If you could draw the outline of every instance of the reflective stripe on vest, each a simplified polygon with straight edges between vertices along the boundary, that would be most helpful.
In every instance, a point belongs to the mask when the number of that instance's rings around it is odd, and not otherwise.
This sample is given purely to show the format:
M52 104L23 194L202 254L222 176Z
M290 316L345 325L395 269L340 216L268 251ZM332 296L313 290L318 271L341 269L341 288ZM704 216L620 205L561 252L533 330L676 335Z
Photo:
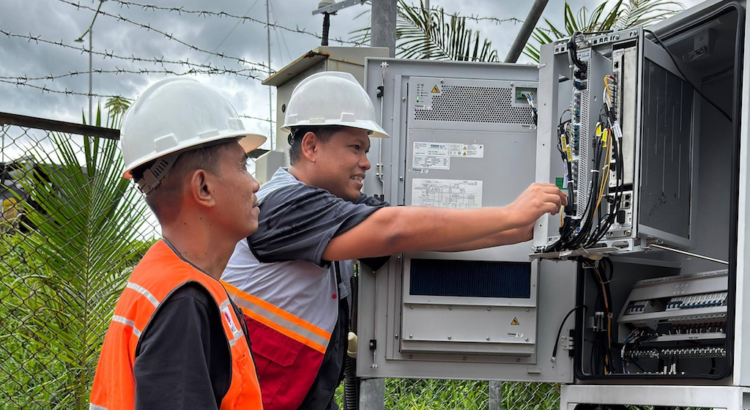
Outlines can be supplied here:
M233 300L247 316L277 331L282 334L319 352L324 355L332 334L282 309L245 292L224 281L221 281L229 293L233 295Z
M221 409L262 409L260 389L250 351L243 332L240 320L231 306L227 292L219 282L199 271L181 259L161 240L152 246L133 272L127 285L119 299L103 344L91 394L90 409L95 410L134 409L136 385L133 370L138 341L162 301L183 285L192 282L202 285L211 295L219 308L227 342L230 349L232 362L230 386L221 403Z

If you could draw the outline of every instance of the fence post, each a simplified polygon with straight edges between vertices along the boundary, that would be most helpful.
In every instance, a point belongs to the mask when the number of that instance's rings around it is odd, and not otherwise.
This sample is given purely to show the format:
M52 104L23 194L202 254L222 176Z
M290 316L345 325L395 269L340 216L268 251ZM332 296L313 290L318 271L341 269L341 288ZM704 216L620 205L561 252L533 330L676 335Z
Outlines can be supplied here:
M381 379L365 379L361 380L360 389L360 403L359 410L384 410L385 398L385 379L379 378Z
M496 381L489 381L489 410L502 410L502 382Z

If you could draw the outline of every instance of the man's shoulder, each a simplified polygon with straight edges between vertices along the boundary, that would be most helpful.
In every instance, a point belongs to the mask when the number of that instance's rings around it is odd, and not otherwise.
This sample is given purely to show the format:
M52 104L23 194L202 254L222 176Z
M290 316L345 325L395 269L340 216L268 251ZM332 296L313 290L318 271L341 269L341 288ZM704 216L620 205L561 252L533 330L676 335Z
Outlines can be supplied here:
M217 304L207 289L201 284L197 282L187 282L176 289L167 296L161 304L189 303L191 301L199 303L205 307L209 311L218 310Z

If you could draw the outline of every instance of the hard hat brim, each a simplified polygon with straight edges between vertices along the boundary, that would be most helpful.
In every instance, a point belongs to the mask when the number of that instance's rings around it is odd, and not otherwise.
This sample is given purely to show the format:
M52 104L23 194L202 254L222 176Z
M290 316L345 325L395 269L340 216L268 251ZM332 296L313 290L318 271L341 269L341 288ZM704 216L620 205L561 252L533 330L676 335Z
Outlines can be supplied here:
M260 147L267 139L264 135L249 133L239 130L230 132L223 132L212 138L200 141L202 143L191 144L186 147L175 147L178 149L167 150L160 155L154 156L150 154L136 161L132 164L129 164L123 174L123 178L132 179L131 171L136 168L146 163L155 159L175 152L197 148L203 145L216 141L225 140L229 143L231 139L236 139L245 152L248 153Z
M284 132L291 133L291 128L306 127L322 127L333 126L355 128L362 129L370 132L369 136L372 138L391 138L382 127L376 123L371 121L342 122L335 120L331 120L329 121L312 123L309 121L302 121L292 124L284 124L280 130Z
M249 153L256 149L266 142L267 138L266 136L258 134L245 134L243 138L241 138L238 142L245 151L245 153Z

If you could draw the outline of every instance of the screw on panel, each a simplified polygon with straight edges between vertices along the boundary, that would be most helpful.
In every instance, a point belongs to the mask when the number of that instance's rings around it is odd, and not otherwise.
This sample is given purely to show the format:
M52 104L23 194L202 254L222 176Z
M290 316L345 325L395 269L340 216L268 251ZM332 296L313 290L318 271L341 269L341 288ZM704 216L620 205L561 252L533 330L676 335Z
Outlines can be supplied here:
M490 337L486 337L486 341L490 341Z
M464 355L462 359L464 360L462 361L464 361L468 360L467 359L466 355L465 357Z
M487 307L487 311L491 311L491 307Z
M403 101L401 102L403 102L407 101L406 100L405 96L404 98L403 96L401 100Z
M449 334L448 339L449 340L453 339L452 338Z
M397 339L399 338L399 335L397 334L395 334L394 338Z
M401 175L399 178L400 181L403 181L404 179L403 175L402 177Z
M528 342L531 340L528 338L526 338L525 341Z
M530 312L530 309L528 308L526 308L526 312Z
M516 362L520 362L520 360L522 359L518 358L517 357Z
M449 306L448 309L451 310L452 310L452 306Z
M411 335L410 333L409 338L412 339L413 337L412 333Z
M409 355L409 359L413 359L413 355Z

